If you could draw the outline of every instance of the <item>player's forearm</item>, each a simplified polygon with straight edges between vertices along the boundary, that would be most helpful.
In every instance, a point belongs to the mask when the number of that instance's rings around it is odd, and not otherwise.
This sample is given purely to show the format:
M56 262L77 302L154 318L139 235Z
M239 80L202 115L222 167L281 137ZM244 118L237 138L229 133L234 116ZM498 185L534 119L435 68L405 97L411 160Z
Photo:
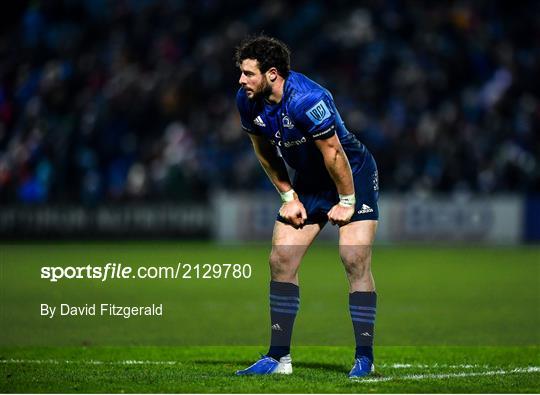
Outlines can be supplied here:
M292 186L285 166L282 160L278 158L265 158L258 155L259 162L270 180L279 192L286 192L292 189Z
M336 186L337 190L340 195L354 195L355 192L351 168L346 155L341 146L330 149L324 153L324 159L325 165Z
M262 167L273 184L280 193L286 192L292 189L291 183L284 163L282 159L277 154L275 147L272 146L268 140L260 136L249 135L253 145L254 151Z

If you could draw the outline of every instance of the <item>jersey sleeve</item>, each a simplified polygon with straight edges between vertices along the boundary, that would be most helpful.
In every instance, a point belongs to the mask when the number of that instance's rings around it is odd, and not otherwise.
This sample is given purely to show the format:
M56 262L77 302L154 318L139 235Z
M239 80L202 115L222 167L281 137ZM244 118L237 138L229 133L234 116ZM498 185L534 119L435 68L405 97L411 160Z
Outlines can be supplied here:
M252 105L250 105L249 100L246 96L244 91L240 88L237 93L236 98L237 109L238 109L241 121L241 125L243 130L251 134L260 135L260 133L257 129L253 122L252 112Z
M296 99L293 106L294 120L295 124L303 131L310 135L314 139L326 139L332 137L335 133L335 114L333 100L329 94L322 92L311 93L302 96Z

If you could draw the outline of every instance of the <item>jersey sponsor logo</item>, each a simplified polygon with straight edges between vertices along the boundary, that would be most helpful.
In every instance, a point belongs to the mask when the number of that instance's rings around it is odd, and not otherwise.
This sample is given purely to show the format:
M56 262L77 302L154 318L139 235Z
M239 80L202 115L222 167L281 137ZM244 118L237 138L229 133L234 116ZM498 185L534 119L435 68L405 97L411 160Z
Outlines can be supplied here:
M259 114L253 121L254 124L260 127L267 127Z
M331 114L323 99L318 102L305 113L314 124L317 125L321 124L325 120L329 118Z
M363 203L361 209L356 213L360 214L364 214L373 212L373 209L369 206Z
M307 139L304 137L300 138L302 139L290 141L285 141L284 144L285 148L288 148L294 146L298 146L307 142Z
M282 146L281 135L280 130L276 131L274 135L274 139L270 139L270 143L275 146L281 147Z
M282 123L284 127L290 129L294 128L295 125L292 122L288 116L284 116L282 120Z
M282 141L281 139L281 135L280 131L276 131L274 135L275 139L270 139L270 143L275 146L289 148L294 146L298 146L307 142L307 141L306 137L302 137L301 139L289 141Z

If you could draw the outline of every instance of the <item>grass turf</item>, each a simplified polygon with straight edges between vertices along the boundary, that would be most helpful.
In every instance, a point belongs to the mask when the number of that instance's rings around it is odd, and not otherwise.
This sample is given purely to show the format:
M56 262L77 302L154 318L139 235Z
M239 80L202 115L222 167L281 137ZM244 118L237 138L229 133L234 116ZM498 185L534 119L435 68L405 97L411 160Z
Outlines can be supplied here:
M269 324L267 307L268 245L220 246L204 243L160 242L87 242L83 243L21 243L0 245L0 313L1 389L5 392L415 392L539 392L539 372L510 371L539 366L540 282L539 248L425 247L374 247L373 268L379 295L376 338L380 377L377 382L349 383L345 377L352 363L353 336L347 306L347 286L335 245L314 245L306 256L300 273L302 302L294 333L295 371L294 377L239 378L230 375L233 371L251 364L265 348L258 346L268 340ZM106 281L73 279L52 283L39 277L41 266L104 266L108 261L134 266L174 266L179 262L194 264L240 263L253 265L250 279L135 279ZM163 317L56 317L52 319L39 316L40 303L83 305L87 303L114 303L127 306L164 303ZM173 364L91 364L91 359L101 361L150 360L177 361ZM414 374L445 375L416 378ZM408 363L411 367L393 367L397 363ZM29 362L50 359L60 363Z
M1 392L109 392L176 392L291 393L302 392L333 393L378 392L470 392L478 393L521 392L535 393L540 389L539 347L435 347L381 347L377 349L378 366L376 374L366 381L351 382L346 375L351 366L350 349L342 347L296 347L294 354L294 371L292 376L235 377L233 372L252 363L260 347L118 347L2 349L3 362L0 366L1 375L0 388ZM523 371L532 367L536 367L535 371Z

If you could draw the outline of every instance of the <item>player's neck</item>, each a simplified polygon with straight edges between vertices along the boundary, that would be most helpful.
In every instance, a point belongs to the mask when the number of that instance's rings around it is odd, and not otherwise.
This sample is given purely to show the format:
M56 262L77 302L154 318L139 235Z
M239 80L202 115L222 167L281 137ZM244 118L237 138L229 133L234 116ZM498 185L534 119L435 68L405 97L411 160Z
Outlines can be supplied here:
M267 97L266 96L266 101L270 103L271 104L276 104L281 102L283 95L284 89L285 79L279 77L273 85L271 94Z

